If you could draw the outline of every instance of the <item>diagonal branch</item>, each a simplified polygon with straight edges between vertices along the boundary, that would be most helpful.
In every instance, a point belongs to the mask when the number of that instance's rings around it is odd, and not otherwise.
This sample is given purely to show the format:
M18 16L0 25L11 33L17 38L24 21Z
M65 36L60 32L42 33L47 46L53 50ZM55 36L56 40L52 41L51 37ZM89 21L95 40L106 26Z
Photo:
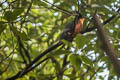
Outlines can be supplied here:
M46 58L41 61L34 66L30 68L23 73L21 72L23 71L19 71L16 75L11 77L5 80L16 80L16 79L25 75L29 72L33 70L35 68L40 64L45 61L49 59L49 58L50 57ZM22 73L22 74L21 75L21 73Z
M58 47L63 44L62 42L58 42L58 43L52 46L46 50L34 59L24 70L19 72L15 75L10 78L6 79L7 80L14 80L25 75L29 72L30 69L33 69L31 68L33 64L34 64L38 61L44 56L50 52ZM42 63L41 61L40 63ZM39 63L38 62L38 64L39 64Z
M85 32L90 32L96 29L96 27L94 26L90 28L88 28L80 32L82 34L87 33ZM105 25L114 19L117 15L116 14L112 16L105 21L104 20L103 25ZM119 9L118 8L117 13L119 13L120 11L120 6Z
M25 47L24 44L23 44L21 39L19 35L17 37L19 45L20 53L23 58L23 60L25 60L22 49L23 49L26 56L30 64L31 60L30 53L28 51ZM24 62L27 63L27 61Z
M42 2L44 2L53 6L54 7L55 7L61 11L69 15L78 15L76 14L72 14L72 12L68 11L57 6L45 0Z
M116 72L120 75L120 61L118 60L118 56L115 51L113 47L111 45L109 41L108 35L107 34L104 30L103 25L100 21L97 15L95 15L93 19L94 21L94 25L97 27L98 31L98 39L99 37L102 43L102 48L106 53L106 54L113 65Z

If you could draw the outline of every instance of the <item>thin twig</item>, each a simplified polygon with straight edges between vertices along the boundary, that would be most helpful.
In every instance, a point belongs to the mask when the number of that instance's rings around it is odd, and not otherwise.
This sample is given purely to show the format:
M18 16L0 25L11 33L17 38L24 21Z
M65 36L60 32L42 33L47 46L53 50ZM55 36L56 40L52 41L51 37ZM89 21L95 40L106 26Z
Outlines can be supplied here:
M47 3L53 6L54 7L55 7L61 11L69 15L76 16L74 15L79 15L77 14L74 13L74 14L71 12L61 8L45 0L43 2Z
M1 76L4 72L6 72L8 68L9 68L13 58L14 53L13 55L12 53L12 58L11 58L9 63L7 67L2 71L0 73Z
M99 73L97 72L101 70L101 67L99 67L92 75L92 77L91 75L89 80L92 80L93 76L94 77L96 73ZM104 66L104 65L105 64L101 65Z
M82 34L87 33L85 32L90 32L96 29L96 27L94 25L93 27L86 29L80 32ZM116 14L112 16L105 21L104 20L103 25L105 25L114 19L117 15ZM120 6L119 9L116 11L119 12L120 10Z

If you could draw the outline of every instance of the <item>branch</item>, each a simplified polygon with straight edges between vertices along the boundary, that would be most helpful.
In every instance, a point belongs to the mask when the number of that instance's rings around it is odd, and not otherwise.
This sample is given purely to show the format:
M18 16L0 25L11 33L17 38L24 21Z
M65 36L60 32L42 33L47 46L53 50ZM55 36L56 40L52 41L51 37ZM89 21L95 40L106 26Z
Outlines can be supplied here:
M92 26L94 27L88 28L80 32L82 34L87 33L85 32L90 32L96 29L96 26ZM114 19L117 15L116 14L112 16L105 21L104 20L103 25L105 25ZM119 14L120 10L120 6L119 9L117 11Z
M100 67L91 75L89 80L92 80L95 75L96 74L103 68ZM106 64L101 65L104 66Z
M16 79L25 75L29 72L33 70L35 68L40 64L45 61L49 59L50 58L46 58L44 59L34 66L29 69L23 73L21 72L23 71L20 71L14 76L7 79L5 80L16 80ZM22 74L21 75L21 73L22 73Z
M34 0L31 0L31 2L24 16L24 18L27 16L32 6Z
M64 70L64 68L67 64L67 59L68 55L65 55L63 61L62 67Z
M14 26L13 23L9 23L10 28L14 35L16 36L17 40L18 40L20 53L25 63L27 63L27 61L26 61L24 56L22 52L22 48L24 50L25 54L29 61L30 64L31 60L29 53L30 54L28 51L28 49L27 51L23 43L22 42L21 38L20 37L13 29Z
M27 66L25 70L26 70L34 64L44 56L49 52L55 49L64 43L60 42L58 42L58 43L52 46L46 50L37 57Z
M0 61L0 64L4 62L3 61L7 60L13 53L13 52L14 51L10 52L10 54Z
M19 36L17 37L19 46L19 52L24 61L24 62L27 66L27 60L26 60L22 50L22 48L26 50ZM25 53L25 54L28 59L30 64L31 60L29 54L30 53ZM24 52L25 52L25 51L24 50Z
M10 65L12 61L14 53L13 55L12 53L12 56L7 67L2 71L0 72L0 76L1 75L7 71L10 66Z
M53 6L54 7L55 7L64 13L68 14L69 15L78 15L76 14L72 14L72 12L68 11L57 6L45 0L42 1L46 3L47 3Z
M29 72L29 69L32 69L31 67L44 56L46 55L51 51L55 49L64 43L61 42L58 42L58 43L52 46L46 50L34 59L23 71L20 71L15 75L5 80L14 80L25 75ZM42 63L41 61L40 63ZM37 64L36 63L36 65L37 65ZM30 70L30 71L31 71L32 70Z
M93 19L94 21L94 25L97 27L98 31L98 37L101 39L102 45L103 50L107 53L106 54L113 65L116 72L120 75L120 60L119 62L118 57L115 51L111 45L109 41L109 39L105 31L104 30L103 25L100 21L97 15L95 15Z

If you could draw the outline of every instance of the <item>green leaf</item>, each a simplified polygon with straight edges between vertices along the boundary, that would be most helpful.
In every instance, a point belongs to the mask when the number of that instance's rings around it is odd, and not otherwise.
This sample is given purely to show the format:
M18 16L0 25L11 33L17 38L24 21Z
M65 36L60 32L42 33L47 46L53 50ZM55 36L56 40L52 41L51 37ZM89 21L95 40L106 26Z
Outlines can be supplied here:
M16 9L12 12L13 11L6 11L4 15L4 18L9 22L11 22L17 19L17 16L21 14L24 10L25 9Z
M63 54L70 54L71 52L67 50L59 50L55 51L48 55L49 57L52 56L59 56Z
M70 60L71 64L76 65L74 66L78 69L80 69L81 62L80 58L78 54L73 54L70 56Z
M83 36L79 34L78 34L75 39L76 44L79 49L80 49L84 46L86 42L86 38Z
M98 38L96 41L95 47L98 48L102 48L102 43L100 39Z
M13 15L16 17L25 11L23 10L25 9L16 9L13 11Z
M21 36L22 40L27 41L28 39L27 35L24 31L20 33L20 38Z
M69 46L72 46L72 43L71 43L66 40L61 40L63 43Z
M12 12L10 11L6 11L4 15L4 18L9 22L13 21L16 17L14 17Z
M34 5L45 6L47 6L47 4L42 1L36 0L34 0Z
M117 36L120 40L120 31L118 31Z
M2 22L0 22L0 36L1 34L5 29L7 25L6 25Z
M28 41L28 38L25 32L24 31L22 32L18 31L17 28L12 26L12 29L14 33L15 34L21 37L21 39L26 41L27 39Z
M93 63L87 56L83 55L80 57L83 62L91 67L93 67Z
M54 0L54 3L61 2L58 0Z
M55 64L56 65L54 65L57 73L61 72L60 71L60 64L56 59Z

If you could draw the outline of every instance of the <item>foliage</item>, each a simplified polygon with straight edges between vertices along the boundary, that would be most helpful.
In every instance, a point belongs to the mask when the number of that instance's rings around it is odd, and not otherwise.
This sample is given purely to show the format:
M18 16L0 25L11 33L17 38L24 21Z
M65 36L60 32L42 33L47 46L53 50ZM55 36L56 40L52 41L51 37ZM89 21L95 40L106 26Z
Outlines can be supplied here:
M0 80L3 80L13 76L14 75L25 68L29 63L45 50L49 48L52 45L58 42L60 34L63 30L66 24L73 20L75 16L70 16L67 12L67 11L74 12L78 9L77 0L47 0L51 3L55 5L55 6L52 5L43 0L3 0L1 1L0 2ZM42 58L43 59L47 57L51 57L50 58L46 60L30 72L21 78L16 79L19 80L72 80L98 80L96 79L105 80L118 80L120 79L115 73L113 70L113 67L108 59L108 58L101 49L101 44L96 35L96 30L92 30L94 31L83 33L85 34L79 34L77 35L72 43L68 43L67 41L63 41L65 44L64 48L61 46L57 48ZM115 48L116 52L120 53L120 15L116 12L120 5L120 1L118 0L81 0L80 9L81 13L85 18L84 26L83 30L87 29L88 24L89 25L90 29L93 25L91 21L95 11L97 8L97 12L100 18L103 22L113 15L117 15L113 20L104 26L109 36L113 47ZM64 9L68 11L60 10Z

